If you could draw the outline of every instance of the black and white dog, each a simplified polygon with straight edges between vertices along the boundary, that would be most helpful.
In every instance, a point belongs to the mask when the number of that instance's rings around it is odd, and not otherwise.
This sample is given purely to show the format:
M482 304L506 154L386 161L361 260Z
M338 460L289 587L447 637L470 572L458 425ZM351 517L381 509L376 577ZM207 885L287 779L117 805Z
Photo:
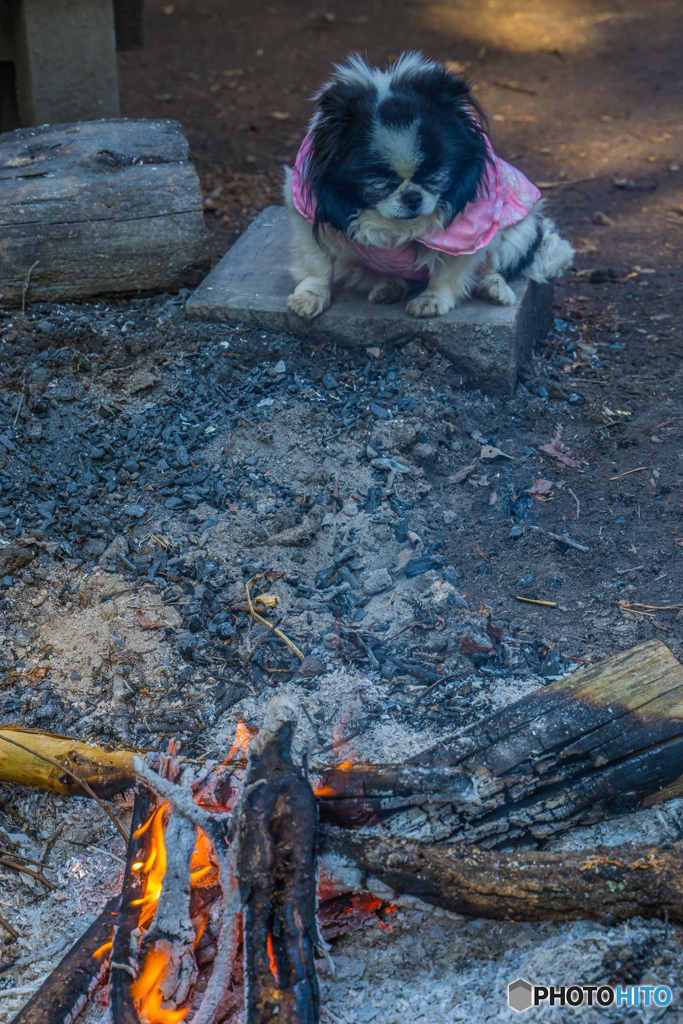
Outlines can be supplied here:
M506 281L519 273L541 283L560 276L572 263L573 249L542 211L539 190L518 170L494 155L486 133L486 122L467 85L444 67L411 52L385 70L373 68L357 55L336 67L334 77L319 91L309 129L293 169L288 169L284 195L291 214L294 241L296 286L287 307L308 320L330 307L332 282L368 291L371 302L390 303L405 298L418 281L424 289L407 304L407 313L420 318L446 314L474 292L499 304L514 305L515 294Z

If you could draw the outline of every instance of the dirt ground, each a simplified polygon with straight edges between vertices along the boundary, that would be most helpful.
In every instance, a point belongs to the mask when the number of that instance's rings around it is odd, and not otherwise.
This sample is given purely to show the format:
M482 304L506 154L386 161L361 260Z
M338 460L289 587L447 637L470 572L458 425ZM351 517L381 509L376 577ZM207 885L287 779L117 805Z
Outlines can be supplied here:
M410 47L463 66L490 118L495 150L540 184L561 229L577 246L576 266L556 288L554 326L508 399L463 389L446 361L411 341L375 355L307 345L295 337L185 322L184 295L73 304L29 304L25 312L0 311L0 722L42 727L94 740L160 749L175 735L188 755L211 759L229 748L237 714L259 725L268 697L284 687L302 705L299 741L316 758L401 759L571 670L655 637L683 656L683 461L681 242L683 234L682 7L667 0L601 3L586 0L290 3L148 0L149 40L145 50L119 55L122 109L129 116L177 118L185 127L202 180L212 255L218 260L264 205L279 201L282 163L294 160L315 91L336 59L355 49L381 64ZM670 982L678 1000L665 1019L680 1020L681 932L662 923L542 925L478 922L406 911L392 934L347 936L338 943L339 976L325 981L325 1023L491 1020L490 996L520 972L545 976L565 961L581 980ZM123 842L97 810L80 802L0 788L0 846L12 853L46 860L54 894L3 867L0 912L21 934L0 942L0 1020L9 1020L27 996L1 993L44 977L117 885ZM568 842L675 841L683 836L680 800L569 836ZM306 656L306 662L248 614L247 582L265 613ZM628 1018L584 1011L587 1024ZM429 966L413 981L405 968ZM628 1020L656 1019L634 1010Z
M266 202L278 201L282 162L293 162L310 109L310 97L339 57L355 49L381 64L411 47L462 66L490 118L495 150L541 184L559 223L578 248L576 268L557 289L555 332L534 363L512 408L496 406L452 415L458 438L474 430L515 443L513 477L521 492L531 481L518 479L524 449L549 440L558 422L588 465L581 473L536 457L523 471L555 482L553 499L533 506L532 524L574 536L592 548L588 558L560 550L537 533L516 546L507 541L508 508L497 462L475 492L463 487L448 488L457 527L445 537L473 596L496 607L530 572L536 577L525 596L553 599L568 609L555 616L515 608L515 619L554 627L561 620L589 654L591 642L610 621L611 644L651 634L676 642L678 609L663 607L682 602L680 464L683 415L679 399L683 353L680 332L683 196L681 99L681 7L673 2L613 3L544 0L430 3L417 0L331 3L181 2L149 4L149 48L121 57L122 100L126 115L177 117L185 126L204 182L213 253L218 258ZM644 607L638 620L613 610L626 604ZM437 488L447 468L438 462L431 466Z

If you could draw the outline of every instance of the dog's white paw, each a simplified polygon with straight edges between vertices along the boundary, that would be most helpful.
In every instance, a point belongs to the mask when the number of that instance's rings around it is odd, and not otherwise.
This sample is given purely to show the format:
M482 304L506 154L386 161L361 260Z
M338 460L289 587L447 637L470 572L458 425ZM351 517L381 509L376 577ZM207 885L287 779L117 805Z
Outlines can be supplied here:
M407 286L405 281L398 279L386 279L379 282L373 287L368 296L370 302L380 304L392 304L401 300L405 295L407 290Z
M312 289L308 288L300 290L298 288L287 298L287 308L304 319L311 320L323 313L330 306L331 298L330 289L321 287L320 289Z
M509 286L502 276L498 275L485 281L477 288L477 292L481 297L486 298L495 303L506 306L511 306L516 304L517 300L514 290Z
M414 317L427 318L444 315L450 311L453 307L453 302L438 293L426 291L409 302L406 307L407 313Z

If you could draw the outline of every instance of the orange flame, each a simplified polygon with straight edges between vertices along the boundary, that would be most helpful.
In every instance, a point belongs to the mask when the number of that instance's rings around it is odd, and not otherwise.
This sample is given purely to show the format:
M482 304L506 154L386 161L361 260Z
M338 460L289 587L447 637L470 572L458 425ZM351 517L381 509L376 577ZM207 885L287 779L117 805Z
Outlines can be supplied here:
M226 758L224 759L223 764L227 764L232 759L234 755L240 753L246 757L252 740L258 733L258 729L250 726L245 723L242 718L238 714L234 742Z
M140 1002L140 1010L144 1012L149 1024L177 1024L185 1018L189 1012L189 1007L178 1010L166 1009L161 1007L163 997L161 992L160 985L166 971L167 963L166 957L161 950L151 950L148 955L139 977L132 984L130 989L132 997Z
M145 862L138 862L132 867L136 870L141 870L145 876L145 888L143 897L138 900L132 901L132 906L141 906L139 922L139 927L144 928L153 917L162 891L167 862L164 834L163 817L169 803L165 803L154 812L144 829L151 825L151 847L149 855Z
M333 785L323 785L321 784L314 788L314 794L319 797L331 797L336 795L344 789L345 781L342 776L337 777L336 774L332 780ZM332 771L342 773L349 770L353 766L353 761L347 761L335 767Z
M279 976L277 966L274 949L274 945L272 933L269 930L267 937L267 952L271 974L274 980L276 988L280 988Z
M214 861L212 855L212 847L205 833L199 828L196 843L193 852L190 866L190 870L192 883L196 883L201 879L214 872L217 872L217 866Z
M113 948L113 941L110 940L104 943L92 953L93 958L99 958L106 952Z

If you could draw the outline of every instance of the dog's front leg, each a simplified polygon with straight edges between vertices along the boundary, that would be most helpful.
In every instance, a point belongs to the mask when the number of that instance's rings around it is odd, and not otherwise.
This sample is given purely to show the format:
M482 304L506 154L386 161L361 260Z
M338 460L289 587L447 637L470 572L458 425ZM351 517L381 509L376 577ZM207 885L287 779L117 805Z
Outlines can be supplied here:
M475 285L477 268L483 257L483 250L473 254L454 256L445 255L436 263L430 274L429 283L425 291L409 302L406 309L411 316L424 318L445 315L470 296Z
M289 207L293 234L294 263L291 269L298 283L294 291L287 299L287 307L302 318L310 320L321 314L329 307L331 300L331 288L334 270L334 259L322 240L320 244L314 238L311 224L293 208Z

